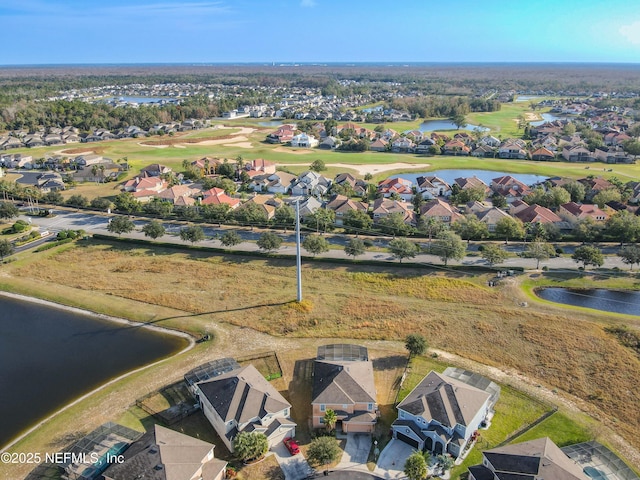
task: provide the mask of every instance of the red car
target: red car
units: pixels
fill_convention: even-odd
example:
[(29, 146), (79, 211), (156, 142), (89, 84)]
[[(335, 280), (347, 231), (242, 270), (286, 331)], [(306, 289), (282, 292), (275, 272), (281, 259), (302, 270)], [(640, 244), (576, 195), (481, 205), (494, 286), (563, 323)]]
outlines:
[(283, 440), (284, 445), (286, 446), (291, 455), (296, 455), (300, 452), (299, 447), (295, 440), (293, 438), (289, 437)]

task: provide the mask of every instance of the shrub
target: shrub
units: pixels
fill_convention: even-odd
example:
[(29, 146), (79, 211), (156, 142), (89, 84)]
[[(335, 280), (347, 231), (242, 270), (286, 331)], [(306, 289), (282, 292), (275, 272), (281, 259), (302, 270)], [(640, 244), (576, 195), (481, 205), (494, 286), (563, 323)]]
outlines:
[(373, 247), (374, 243), (374, 242), (368, 239), (365, 239), (363, 242), (366, 247)]
[(485, 247), (484, 245), (479, 245), (478, 250), (480, 252), (484, 251)]
[(559, 255), (564, 254), (564, 252), (563, 248), (559, 247), (558, 246), (555, 250), (557, 255)]

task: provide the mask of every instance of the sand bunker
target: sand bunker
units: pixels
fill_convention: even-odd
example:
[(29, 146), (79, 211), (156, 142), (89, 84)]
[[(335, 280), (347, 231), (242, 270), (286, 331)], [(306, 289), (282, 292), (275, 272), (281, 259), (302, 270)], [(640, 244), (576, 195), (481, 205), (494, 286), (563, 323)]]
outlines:
[(221, 139), (213, 140), (205, 140), (200, 142), (190, 143), (190, 145), (198, 145), (196, 146), (205, 145), (223, 145), (232, 143), (232, 146), (236, 146), (239, 143), (248, 143), (248, 138), (244, 136), (237, 136), (237, 137)]
[(337, 163), (335, 164), (327, 164), (328, 167), (346, 168), (356, 170), (361, 175), (381, 173), (394, 170), (413, 169), (421, 169), (425, 170), (431, 165), (427, 164), (413, 164), (403, 163), (381, 164), (349, 164)]
[(273, 150), (279, 152), (292, 154), (297, 155), (302, 155), (314, 153), (311, 149), (293, 149), (281, 147), (277, 147)]
[(139, 143), (137, 144), (143, 147), (158, 148), (166, 148), (170, 145), (156, 145), (141, 143)]
[(249, 142), (242, 142), (238, 143), (227, 143), (223, 144), (223, 146), (232, 147), (236, 147), (248, 149), (252, 149), (255, 147)]

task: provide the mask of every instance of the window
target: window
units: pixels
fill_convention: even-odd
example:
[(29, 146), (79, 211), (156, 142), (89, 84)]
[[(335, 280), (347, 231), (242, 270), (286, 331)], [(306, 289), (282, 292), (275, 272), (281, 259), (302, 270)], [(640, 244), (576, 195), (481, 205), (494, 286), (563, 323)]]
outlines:
[(371, 411), (373, 410), (373, 403), (369, 403), (368, 406), (368, 410)]
[(326, 410), (326, 406), (325, 404), (321, 404), (320, 407), (320, 411), (323, 412)]
[(324, 424), (325, 422), (324, 423), (324, 418), (322, 417), (320, 417), (319, 422), (320, 424)]
[(405, 412), (401, 410), (399, 412), (399, 417), (401, 418), (405, 418)]

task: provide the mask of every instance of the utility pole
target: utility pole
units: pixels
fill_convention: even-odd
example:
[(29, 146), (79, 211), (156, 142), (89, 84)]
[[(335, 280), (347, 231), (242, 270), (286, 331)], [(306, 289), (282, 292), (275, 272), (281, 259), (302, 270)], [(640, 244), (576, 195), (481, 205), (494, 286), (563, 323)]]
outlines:
[(302, 289), (301, 266), (301, 253), (300, 230), (300, 223), (299, 204), (300, 200), (298, 199), (296, 202), (296, 260), (297, 282), (297, 301), (300, 302), (302, 301)]

